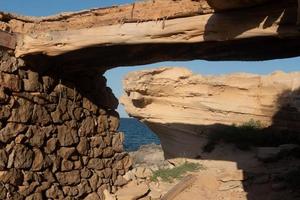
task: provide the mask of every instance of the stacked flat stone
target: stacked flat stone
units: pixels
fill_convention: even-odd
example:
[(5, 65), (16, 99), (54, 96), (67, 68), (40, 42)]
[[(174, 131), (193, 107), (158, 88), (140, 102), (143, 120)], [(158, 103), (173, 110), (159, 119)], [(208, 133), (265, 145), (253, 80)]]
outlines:
[(123, 152), (123, 146), (124, 134), (117, 131), (119, 124), (119, 117), (115, 110), (118, 104), (117, 100), (106, 85), (106, 81), (101, 72), (67, 72), (62, 70), (63, 66), (56, 66), (51, 64), (43, 66), (32, 64), (25, 64), (23, 60), (15, 58), (13, 54), (5, 50), (0, 50), (0, 57), (0, 195), (0, 199), (103, 199), (103, 193), (105, 189), (113, 193), (121, 186), (127, 183), (123, 176), (133, 164), (128, 154)]

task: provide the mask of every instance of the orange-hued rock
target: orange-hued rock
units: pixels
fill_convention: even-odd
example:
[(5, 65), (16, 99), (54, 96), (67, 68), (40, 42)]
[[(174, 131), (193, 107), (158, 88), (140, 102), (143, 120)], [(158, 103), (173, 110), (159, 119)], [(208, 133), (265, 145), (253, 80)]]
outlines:
[(200, 154), (204, 145), (207, 143), (207, 135), (224, 126), (230, 126), (234, 124), (240, 125), (248, 122), (252, 120), (259, 121), (265, 127), (272, 127), (279, 129), (299, 130), (300, 110), (300, 72), (291, 73), (275, 72), (269, 75), (260, 75), (241, 73), (228, 75), (210, 76), (197, 75), (184, 68), (158, 68), (158, 69), (139, 71), (130, 73), (125, 77), (124, 82), (125, 95), (121, 99), (122, 104), (124, 104), (127, 112), (132, 116), (144, 121), (158, 135), (161, 140), (166, 157), (181, 156), (195, 157)]
[(275, 1), (265, 0), (233, 0), (229, 1), (215, 0), (156, 0), (136, 2), (132, 4), (86, 10), (72, 13), (63, 13), (58, 15), (46, 17), (29, 17), (0, 12), (0, 29), (7, 33), (0, 35), (0, 45), (13, 49), (17, 57), (33, 58), (47, 55), (49, 59), (61, 64), (75, 71), (78, 70), (97, 67), (104, 70), (120, 66), (130, 66), (169, 60), (189, 60), (194, 59), (217, 60), (261, 60), (299, 56), (300, 34), (297, 27), (297, 0), (279, 0)]

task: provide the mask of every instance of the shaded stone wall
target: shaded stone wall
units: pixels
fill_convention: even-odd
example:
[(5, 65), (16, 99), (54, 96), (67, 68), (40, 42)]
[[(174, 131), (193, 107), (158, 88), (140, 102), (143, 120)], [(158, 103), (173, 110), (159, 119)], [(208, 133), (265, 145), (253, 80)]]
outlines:
[(66, 72), (62, 70), (62, 66), (57, 66), (46, 63), (42, 66), (26, 65), (23, 60), (17, 59), (7, 51), (1, 50), (0, 55), (0, 179), (0, 199), (99, 199), (103, 199), (103, 192), (106, 188), (109, 192), (115, 192), (118, 187), (126, 183), (122, 177), (131, 166), (131, 160), (127, 153), (123, 153), (123, 145), (124, 135), (117, 131), (119, 124), (119, 117), (115, 110), (119, 103), (112, 93), (110, 89), (106, 87), (106, 81), (101, 72), (94, 71), (84, 72)]

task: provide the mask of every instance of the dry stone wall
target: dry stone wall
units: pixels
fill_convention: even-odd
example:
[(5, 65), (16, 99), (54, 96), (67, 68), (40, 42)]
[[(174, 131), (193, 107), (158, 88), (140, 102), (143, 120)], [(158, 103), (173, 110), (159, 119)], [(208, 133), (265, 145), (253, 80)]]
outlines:
[(119, 117), (115, 110), (118, 104), (117, 100), (106, 85), (106, 81), (100, 72), (66, 72), (62, 70), (62, 66), (49, 65), (39, 66), (25, 64), (23, 60), (15, 58), (13, 54), (5, 50), (0, 50), (0, 57), (0, 183), (0, 199), (103, 199), (103, 191), (106, 189), (113, 193), (119, 187), (127, 183), (122, 177), (131, 166), (131, 160), (127, 153), (123, 153), (123, 145), (124, 135), (117, 131), (119, 124)]

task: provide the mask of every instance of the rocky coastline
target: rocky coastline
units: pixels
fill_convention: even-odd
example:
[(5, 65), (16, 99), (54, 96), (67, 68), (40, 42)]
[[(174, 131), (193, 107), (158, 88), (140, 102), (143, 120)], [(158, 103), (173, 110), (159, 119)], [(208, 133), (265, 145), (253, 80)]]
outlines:
[(123, 83), (125, 92), (121, 98), (121, 102), (130, 116), (134, 117), (140, 120), (144, 123), (157, 134), (161, 142), (166, 158), (186, 157), (195, 158), (201, 155), (209, 142), (213, 134), (218, 135), (212, 137), (222, 137), (227, 134), (230, 137), (237, 137), (229, 132), (236, 132), (236, 135), (241, 135), (247, 130), (239, 132), (238, 127), (242, 129), (245, 127), (256, 129), (254, 134), (246, 136), (245, 140), (253, 135), (260, 137), (262, 141), (275, 137), (281, 139), (290, 137), (290, 141), (283, 140), (283, 143), (300, 142), (297, 136), (299, 134), (300, 110), (299, 94), (300, 82), (300, 72), (291, 73), (277, 72), (267, 75), (259, 75), (242, 73), (238, 73), (229, 75), (209, 76), (205, 76), (194, 74), (190, 71), (184, 68), (172, 67), (163, 67), (155, 69), (138, 71), (130, 73), (126, 76)]

